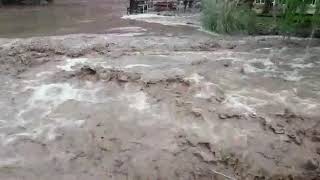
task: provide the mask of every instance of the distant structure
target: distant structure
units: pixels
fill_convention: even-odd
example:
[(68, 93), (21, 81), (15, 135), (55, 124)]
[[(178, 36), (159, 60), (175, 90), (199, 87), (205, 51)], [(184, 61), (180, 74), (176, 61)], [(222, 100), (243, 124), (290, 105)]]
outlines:
[(197, 9), (201, 9), (201, 0), (128, 0), (129, 4), (127, 11), (128, 14), (134, 14), (147, 13), (150, 11), (160, 12), (161, 11), (176, 11), (179, 13), (182, 9), (184, 13), (185, 12), (187, 8), (191, 10), (192, 8)]
[(53, 2), (55, 0), (0, 0), (0, 6), (5, 5), (46, 5)]
[(149, 8), (153, 7), (152, 6), (153, 1), (151, 0), (129, 0), (130, 4), (129, 2), (129, 8), (127, 10), (128, 14), (131, 14), (144, 13), (148, 12)]

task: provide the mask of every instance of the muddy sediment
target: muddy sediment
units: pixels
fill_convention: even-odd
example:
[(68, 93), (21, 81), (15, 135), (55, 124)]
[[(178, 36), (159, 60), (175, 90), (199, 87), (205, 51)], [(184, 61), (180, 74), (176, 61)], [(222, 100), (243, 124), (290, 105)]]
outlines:
[[(0, 39), (1, 85), (0, 95), (1, 101), (0, 126), (1, 130), (0, 179), (12, 180), (25, 179), (88, 179), (244, 179), (252, 180), (271, 179), (320, 179), (320, 124), (319, 68), (320, 48), (317, 40), (311, 43), (306, 40), (291, 40), (295, 43), (284, 43), (280, 38), (225, 38), (202, 36), (181, 37), (141, 35), (111, 35), (76, 35), (22, 39)], [(311, 44), (307, 49), (303, 48), (307, 44)]]

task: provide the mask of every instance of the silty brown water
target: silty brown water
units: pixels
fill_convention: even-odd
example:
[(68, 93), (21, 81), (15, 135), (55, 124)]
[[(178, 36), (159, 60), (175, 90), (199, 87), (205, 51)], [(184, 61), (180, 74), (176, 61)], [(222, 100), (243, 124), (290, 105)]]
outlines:
[(124, 0), (89, 0), (91, 1), (79, 0), (56, 0), (53, 4), (45, 6), (13, 6), (0, 8), (0, 37), (7, 37), (11, 38), (39, 36), (72, 34), (79, 33), (106, 33), (109, 29), (117, 27), (138, 26), (142, 26), (155, 32), (162, 33), (171, 32), (180, 34), (183, 33), (194, 33), (193, 28), (183, 27), (172, 27), (162, 26), (158, 24), (146, 23), (130, 20), (121, 19), (122, 16), (127, 14), (128, 1)]

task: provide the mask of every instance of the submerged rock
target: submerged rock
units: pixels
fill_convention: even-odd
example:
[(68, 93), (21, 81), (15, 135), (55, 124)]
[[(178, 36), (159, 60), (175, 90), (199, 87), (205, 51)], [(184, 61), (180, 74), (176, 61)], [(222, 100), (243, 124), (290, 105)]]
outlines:
[(317, 159), (311, 159), (307, 160), (307, 161), (303, 166), (305, 169), (310, 171), (315, 170), (319, 167), (319, 161), (318, 163)]

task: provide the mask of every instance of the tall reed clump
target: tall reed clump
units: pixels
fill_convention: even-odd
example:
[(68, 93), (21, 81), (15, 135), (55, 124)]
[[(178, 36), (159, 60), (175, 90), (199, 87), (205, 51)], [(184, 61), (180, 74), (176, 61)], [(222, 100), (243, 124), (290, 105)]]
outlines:
[(202, 0), (203, 5), (202, 18), (203, 27), (208, 30), (220, 33), (252, 33), (255, 29), (255, 15), (248, 6), (244, 5), (238, 5), (237, 1), (227, 0)]

